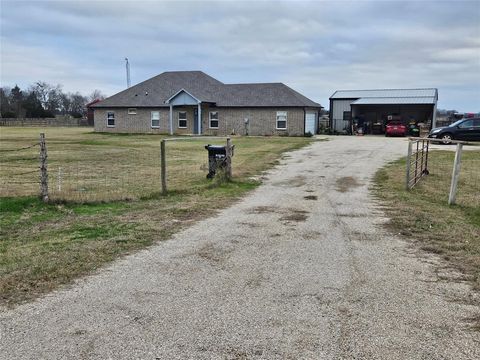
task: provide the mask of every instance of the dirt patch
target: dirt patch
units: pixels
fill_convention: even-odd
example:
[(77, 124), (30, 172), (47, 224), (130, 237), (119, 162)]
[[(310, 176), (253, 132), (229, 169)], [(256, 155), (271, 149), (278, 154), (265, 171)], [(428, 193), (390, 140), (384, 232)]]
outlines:
[(251, 214), (258, 214), (269, 213), (273, 213), (277, 211), (278, 209), (278, 207), (270, 206), (258, 206), (248, 210), (248, 213)]
[(271, 185), (277, 186), (284, 187), (298, 187), (302, 186), (306, 184), (306, 178), (307, 177), (299, 175), (301, 176), (298, 176), (288, 180), (276, 182)]
[(225, 261), (228, 257), (228, 256), (231, 251), (217, 247), (213, 246), (213, 244), (206, 244), (199, 248), (197, 252), (196, 250), (196, 255), (205, 260), (215, 263), (221, 263)]
[(253, 276), (246, 281), (246, 286), (252, 288), (258, 288), (266, 279), (263, 274), (257, 274)]
[(362, 185), (353, 177), (350, 176), (346, 177), (342, 177), (336, 180), (336, 190), (340, 192), (345, 192), (349, 191), (353, 188), (357, 187)]
[(318, 198), (318, 196), (314, 195), (308, 195), (303, 197), (305, 198), (303, 199), (310, 200), (317, 200)]
[(286, 223), (293, 222), (302, 222), (306, 221), (307, 217), (308, 211), (293, 209), (289, 209), (289, 212), (280, 218), (280, 220), (286, 222)]
[(248, 222), (239, 222), (238, 224), (247, 226), (251, 228), (256, 228), (260, 226), (259, 224)]
[(307, 240), (311, 240), (318, 239), (320, 238), (322, 234), (320, 232), (316, 231), (311, 231), (313, 232), (309, 232), (302, 235), (302, 238)]

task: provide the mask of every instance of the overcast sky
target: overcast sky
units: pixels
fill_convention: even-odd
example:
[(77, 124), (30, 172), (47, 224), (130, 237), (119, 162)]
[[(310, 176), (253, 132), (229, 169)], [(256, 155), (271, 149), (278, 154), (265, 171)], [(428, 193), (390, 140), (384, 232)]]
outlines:
[(25, 86), (39, 80), (63, 84), (65, 91), (79, 91), (86, 94), (97, 88), (110, 96), (126, 87), (124, 57), (130, 58), (132, 85), (165, 71), (176, 70), (201, 70), (226, 83), (249, 82), (283, 82), (328, 108), (328, 98), (336, 89), (404, 88), (435, 87), (439, 88), (439, 108), (457, 108), (461, 111), (480, 111), (480, 1), (319, 1), (305, 2), (293, 1), (276, 3), (257, 1), (212, 2), (106, 1), (18, 1), (1, 0), (1, 86)]

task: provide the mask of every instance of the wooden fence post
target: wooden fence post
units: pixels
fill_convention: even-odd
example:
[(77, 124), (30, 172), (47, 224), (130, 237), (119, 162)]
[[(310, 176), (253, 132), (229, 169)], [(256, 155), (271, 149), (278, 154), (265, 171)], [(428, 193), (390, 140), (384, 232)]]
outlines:
[(409, 190), (410, 188), (409, 182), (410, 182), (411, 161), (412, 149), (412, 142), (410, 139), (408, 142), (408, 149), (406, 163), (406, 190)]
[(161, 142), (161, 178), (162, 194), (166, 195), (167, 191), (167, 187), (166, 170), (166, 142), (164, 138)]
[(228, 180), (230, 180), (232, 177), (232, 155), (231, 138), (229, 137), (227, 138), (226, 149), (226, 175)]
[(459, 143), (457, 143), (457, 145), (454, 163), (452, 174), (452, 177), (449, 197), (448, 204), (450, 205), (455, 204), (456, 198), (456, 194), (459, 176), (460, 175), (461, 159), (463, 144)]
[(40, 143), (39, 141), (40, 149), (40, 192), (41, 198), (43, 202), (48, 202), (49, 198), (48, 189), (48, 178), (47, 149), (45, 139), (45, 134), (41, 132), (40, 137)]

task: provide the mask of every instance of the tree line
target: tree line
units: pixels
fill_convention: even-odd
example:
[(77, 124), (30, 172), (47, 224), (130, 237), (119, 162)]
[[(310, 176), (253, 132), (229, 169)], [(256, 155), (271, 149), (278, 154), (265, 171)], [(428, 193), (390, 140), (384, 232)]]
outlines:
[(0, 116), (3, 118), (41, 118), (54, 117), (57, 115), (70, 115), (76, 118), (80, 118), (84, 116), (86, 111), (86, 104), (96, 99), (103, 100), (106, 96), (99, 90), (94, 90), (89, 96), (84, 96), (78, 92), (72, 93), (64, 93), (61, 84), (53, 85), (40, 81), (31, 85), (26, 89), (22, 90), (17, 84), (14, 88), (4, 87), (0, 87)]

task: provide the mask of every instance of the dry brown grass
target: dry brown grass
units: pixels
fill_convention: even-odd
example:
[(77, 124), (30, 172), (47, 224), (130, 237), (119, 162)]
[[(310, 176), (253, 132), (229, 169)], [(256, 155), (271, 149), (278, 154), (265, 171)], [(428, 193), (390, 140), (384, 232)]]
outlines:
[(464, 151), (457, 200), (457, 205), (451, 206), (447, 204), (449, 187), (454, 153), (445, 151), (432, 151), (430, 155), (429, 164), (430, 174), (421, 180), (417, 186), (410, 191), (405, 191), (405, 160), (397, 161), (388, 165), (377, 173), (374, 190), (385, 205), (385, 209), (392, 220), (389, 225), (393, 230), (419, 242), (424, 250), (438, 254), (465, 274), (465, 277), (473, 282), (475, 288), (480, 289), (480, 151)]
[[(66, 175), (71, 168), (75, 175), (70, 185), (65, 178), (63, 192), (52, 193), (53, 198), (68, 201), (43, 204), (38, 199), (38, 175), (15, 175), (37, 167), (37, 149), (14, 152), (1, 152), (0, 197), (0, 305), (11, 306), (20, 302), (30, 300), (63, 284), (69, 284), (75, 278), (86, 274), (121, 256), (169, 238), (172, 234), (200, 219), (212, 216), (217, 210), (229, 205), (259, 184), (249, 178), (274, 165), (284, 151), (296, 149), (309, 143), (312, 139), (298, 138), (235, 138), (234, 182), (213, 184), (205, 178), (206, 172), (199, 168), (206, 160), (205, 140), (168, 143), (169, 185), (170, 191), (167, 196), (160, 196), (159, 159), (159, 145), (162, 135), (113, 135), (97, 134), (83, 128), (47, 128), (46, 134), (51, 174), (51, 188), (55, 190), (55, 172), (60, 165)], [(23, 147), (36, 142), (40, 128), (0, 128), (2, 140), (0, 150)], [(130, 201), (81, 203), (70, 200), (107, 200), (115, 198), (130, 198)], [(121, 173), (129, 175), (122, 178)]]
[[(6, 128), (1, 128), (0, 159), (1, 172), (0, 177), (0, 196), (28, 196), (38, 194), (38, 147), (18, 152), (5, 150), (19, 148), (37, 143), (40, 131), (45, 132), (48, 152), (49, 182), (50, 195), (53, 200), (80, 201), (105, 201), (142, 198), (160, 192), (160, 141), (165, 137), (161, 135), (98, 134), (86, 128)], [(207, 143), (224, 144), (225, 140), (201, 139), (177, 142), (167, 142), (167, 162), (168, 188), (177, 191), (189, 191), (194, 188), (200, 191), (210, 184), (205, 179), (207, 160), (207, 153), (203, 146)], [(247, 137), (233, 138), (236, 149), (233, 161), (233, 175), (237, 178), (246, 178), (257, 173), (260, 160), (266, 166), (271, 165), (282, 151), (304, 145), (309, 141), (304, 138), (273, 137), (269, 138)]]

